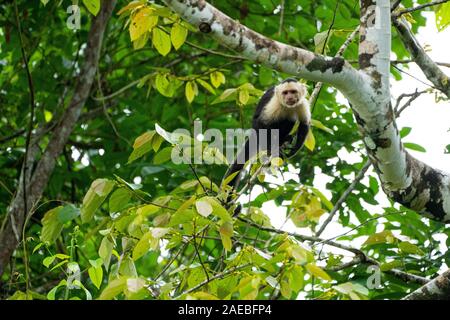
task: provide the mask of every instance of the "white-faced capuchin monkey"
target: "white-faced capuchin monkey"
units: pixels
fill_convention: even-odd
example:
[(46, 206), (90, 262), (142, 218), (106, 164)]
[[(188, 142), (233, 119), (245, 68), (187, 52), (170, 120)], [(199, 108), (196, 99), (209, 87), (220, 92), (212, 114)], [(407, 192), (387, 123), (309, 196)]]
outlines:
[[(305, 85), (292, 78), (288, 78), (277, 85), (268, 89), (261, 98), (256, 108), (253, 118), (253, 139), (256, 134), (257, 148), (251, 147), (248, 139), (234, 162), (229, 168), (224, 177), (224, 180), (231, 175), (242, 170), (246, 162), (257, 153), (265, 150), (269, 156), (273, 154), (272, 144), (276, 142), (279, 147), (277, 151), (279, 155), (284, 154), (288, 157), (292, 156), (303, 146), (310, 127), (311, 116), (309, 103), (307, 99), (307, 89)], [(240, 173), (237, 173), (228, 184), (236, 190), (240, 181)], [(267, 142), (261, 141), (259, 133), (261, 129), (267, 129)], [(280, 150), (282, 146), (286, 143), (292, 144), (295, 137), (295, 145), (289, 150)], [(297, 132), (290, 136), (290, 134), (298, 119), (299, 124)]]

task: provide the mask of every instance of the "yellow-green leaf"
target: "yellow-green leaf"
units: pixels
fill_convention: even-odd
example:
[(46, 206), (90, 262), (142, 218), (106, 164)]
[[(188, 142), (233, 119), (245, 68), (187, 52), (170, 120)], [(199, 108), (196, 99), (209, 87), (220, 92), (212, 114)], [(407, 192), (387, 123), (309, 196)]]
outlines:
[(171, 48), (171, 41), (170, 37), (167, 33), (162, 30), (158, 28), (153, 28), (152, 35), (152, 42), (155, 47), (157, 50), (161, 55), (165, 56), (170, 52)]
[(101, 205), (105, 199), (112, 190), (114, 186), (114, 182), (107, 179), (98, 179), (93, 181), (90, 187), (83, 200), (83, 203), (81, 209), (81, 218), (83, 223), (89, 222), (92, 218), (95, 212)]
[(123, 277), (110, 281), (106, 288), (103, 291), (98, 299), (101, 300), (110, 300), (117, 296), (119, 294), (123, 292), (126, 288), (126, 280), (128, 280), (124, 277)]
[(219, 71), (215, 71), (210, 74), (210, 78), (212, 85), (216, 88), (218, 88), (220, 85), (225, 83), (225, 77), (223, 73)]
[(190, 104), (192, 102), (197, 94), (198, 94), (198, 88), (197, 84), (193, 81), (188, 81), (186, 84), (185, 88), (185, 92), (186, 98)]
[(332, 280), (330, 276), (322, 269), (316, 265), (312, 263), (309, 263), (305, 265), (306, 270), (312, 275), (316, 277), (320, 278), (327, 281), (331, 281)]
[(188, 30), (180, 24), (179, 23), (175, 23), (172, 27), (171, 32), (171, 40), (174, 47), (177, 50), (183, 45), (186, 40), (188, 32)]
[(443, 31), (444, 29), (450, 25), (450, 2), (447, 2), (436, 7), (435, 11), (436, 15), (436, 23), (438, 31)]
[(328, 133), (333, 134), (334, 134), (334, 131), (331, 129), (327, 127), (320, 121), (313, 119), (311, 121), (311, 125)]
[(238, 100), (241, 105), (246, 105), (250, 98), (249, 91), (244, 89), (240, 89), (239, 92)]
[(44, 217), (42, 219), (42, 226), (41, 234), (40, 238), (42, 242), (46, 242), (53, 243), (59, 236), (63, 228), (63, 223), (59, 221), (58, 217), (59, 213), (63, 208), (63, 206), (59, 206), (52, 209), (45, 213)]
[(214, 89), (210, 84), (205, 81), (201, 79), (197, 79), (196, 81), (203, 87), (208, 91), (213, 94), (215, 95), (216, 94)]
[(91, 267), (88, 269), (88, 273), (90, 278), (92, 282), (96, 287), (98, 289), (100, 289), (103, 277), (103, 270), (101, 266), (96, 268), (95, 267)]
[(93, 14), (95, 16), (97, 15), (100, 9), (100, 0), (83, 0), (84, 5), (85, 5), (89, 12)]
[(158, 18), (157, 16), (152, 15), (153, 9), (148, 7), (144, 7), (136, 12), (132, 17), (130, 25), (129, 30), (131, 41), (135, 41), (147, 32), (153, 27), (157, 24)]
[(424, 252), (417, 246), (407, 241), (404, 241), (398, 244), (399, 249), (403, 252), (403, 253), (421, 255), (424, 255)]
[(362, 244), (364, 245), (368, 245), (386, 243), (392, 243), (397, 240), (396, 239), (396, 238), (390, 230), (384, 230), (384, 231), (370, 235), (367, 240)]
[(305, 142), (305, 147), (311, 151), (313, 151), (315, 147), (315, 138), (313, 134), (311, 128), (308, 132)]
[(128, 163), (130, 163), (137, 159), (141, 157), (152, 150), (152, 142), (153, 138), (155, 135), (155, 131), (152, 130), (143, 134), (137, 138), (136, 138), (134, 143), (133, 146), (133, 151), (130, 155), (128, 159)]

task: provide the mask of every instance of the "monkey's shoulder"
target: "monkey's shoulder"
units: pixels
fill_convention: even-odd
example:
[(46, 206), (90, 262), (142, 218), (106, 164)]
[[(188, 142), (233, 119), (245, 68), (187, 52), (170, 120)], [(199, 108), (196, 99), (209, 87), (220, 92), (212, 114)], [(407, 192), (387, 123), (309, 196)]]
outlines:
[(273, 85), (272, 87), (265, 91), (265, 92), (260, 99), (258, 103), (255, 111), (254, 118), (258, 117), (261, 113), (263, 111), (264, 107), (266, 107), (274, 95), (275, 89), (275, 88)]

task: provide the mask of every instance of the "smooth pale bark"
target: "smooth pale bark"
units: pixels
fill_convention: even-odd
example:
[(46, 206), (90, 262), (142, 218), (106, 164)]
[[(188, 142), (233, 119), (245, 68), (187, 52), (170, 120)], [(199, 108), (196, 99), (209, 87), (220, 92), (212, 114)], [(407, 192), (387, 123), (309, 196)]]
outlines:
[(412, 157), (404, 148), (396, 124), (389, 91), (389, 77), (391, 42), (391, 16), (389, 0), (360, 0), (361, 12), (359, 56), (360, 70), (353, 69), (348, 62), (341, 58), (332, 58), (319, 55), (303, 49), (293, 47), (270, 39), (240, 24), (203, 0), (182, 1), (178, 0), (163, 0), (169, 7), (202, 32), (257, 63), (309, 80), (329, 83), (341, 91), (350, 103), (369, 156), (381, 181), (383, 190), (392, 199), (412, 209), (433, 219), (445, 222), (450, 222), (450, 174), (435, 169)]

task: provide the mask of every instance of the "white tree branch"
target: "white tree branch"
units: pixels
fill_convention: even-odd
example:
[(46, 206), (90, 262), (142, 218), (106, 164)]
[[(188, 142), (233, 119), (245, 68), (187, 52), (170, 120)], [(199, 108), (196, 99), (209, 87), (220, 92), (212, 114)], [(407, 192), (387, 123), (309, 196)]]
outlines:
[(338, 87), (347, 87), (351, 81), (355, 85), (359, 74), (352, 66), (341, 57), (328, 57), (314, 53), (310, 51), (284, 44), (266, 37), (250, 29), (234, 20), (203, 0), (194, 1), (163, 0), (169, 7), (202, 32), (209, 35), (220, 43), (240, 53), (251, 60), (283, 72), (297, 75), (308, 80), (326, 82)]
[(310, 80), (329, 83), (339, 89), (349, 101), (353, 111), (370, 159), (382, 183), (383, 190), (392, 199), (420, 213), (425, 214), (434, 219), (446, 222), (450, 221), (450, 175), (430, 167), (409, 155), (404, 148), (395, 121), (395, 115), (392, 107), (389, 88), (391, 40), (391, 9), (389, 0), (360, 0), (361, 11), (359, 60), (361, 70), (356, 70), (341, 57), (330, 58), (272, 40), (238, 23), (203, 0), (163, 0), (169, 7), (204, 33), (209, 35), (220, 43), (240, 53), (249, 59), (274, 69)]
[(406, 20), (401, 17), (398, 19), (394, 19), (393, 23), (404, 45), (411, 55), (414, 61), (422, 70), (429, 81), (433, 83), (434, 86), (450, 98), (450, 79), (428, 55), (417, 40), (408, 26)]

